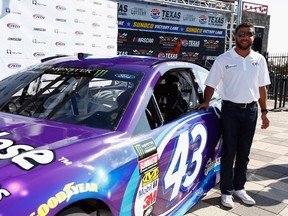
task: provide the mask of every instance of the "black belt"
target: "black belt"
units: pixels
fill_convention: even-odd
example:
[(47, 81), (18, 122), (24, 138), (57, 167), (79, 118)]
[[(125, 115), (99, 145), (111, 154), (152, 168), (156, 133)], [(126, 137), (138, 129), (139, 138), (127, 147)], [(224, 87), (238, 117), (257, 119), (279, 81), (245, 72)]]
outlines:
[(257, 102), (253, 101), (250, 103), (235, 103), (231, 101), (223, 100), (222, 103), (224, 104), (236, 106), (240, 108), (246, 108), (250, 105), (252, 105), (256, 103)]

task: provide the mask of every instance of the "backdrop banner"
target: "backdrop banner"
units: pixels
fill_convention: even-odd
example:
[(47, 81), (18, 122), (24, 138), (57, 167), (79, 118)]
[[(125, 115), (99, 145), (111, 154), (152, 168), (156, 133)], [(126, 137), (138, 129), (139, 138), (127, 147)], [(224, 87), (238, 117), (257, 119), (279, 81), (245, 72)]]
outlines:
[(164, 6), (159, 4), (146, 4), (127, 1), (120, 1), (118, 8), (118, 55), (136, 55), (153, 56), (174, 59), (193, 61), (204, 65), (210, 67), (216, 57), (225, 51), (226, 23), (226, 15), (224, 14), (208, 11), (193, 10), (184, 8)]
[(117, 18), (117, 3), (107, 0), (54, 0), (52, 1), (42, 0), (20, 1), (8, 0), (0, 2), (0, 25), (1, 31), (0, 38), (1, 42), (0, 51), (0, 80), (5, 77), (35, 63), (39, 63), (41, 59), (56, 55), (74, 55), (80, 52), (89, 53), (101, 56), (113, 56), (117, 54), (117, 35), (118, 31)]

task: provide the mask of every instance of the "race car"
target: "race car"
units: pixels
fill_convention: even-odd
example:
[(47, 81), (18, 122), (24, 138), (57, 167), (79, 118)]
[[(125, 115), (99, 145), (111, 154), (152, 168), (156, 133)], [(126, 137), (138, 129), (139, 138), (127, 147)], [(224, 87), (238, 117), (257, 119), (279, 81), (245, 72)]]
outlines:
[(202, 198), (204, 194), (221, 181), (219, 176), (222, 141), (219, 128), (221, 101), (215, 91), (208, 110), (196, 110), (195, 106), (203, 100), (204, 81), (208, 73), (207, 69), (194, 63), (183, 61), (149, 57), (121, 56), (102, 58), (80, 53), (76, 56), (56, 56), (45, 59), (39, 64), (31, 66), (0, 81), (0, 216), (93, 215), (158, 215), (183, 215)]

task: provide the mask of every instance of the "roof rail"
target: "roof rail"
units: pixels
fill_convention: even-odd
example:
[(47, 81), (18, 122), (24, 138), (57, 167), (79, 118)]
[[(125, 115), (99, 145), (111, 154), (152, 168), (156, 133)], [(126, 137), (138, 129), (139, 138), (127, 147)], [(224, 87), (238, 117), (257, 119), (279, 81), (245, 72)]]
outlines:
[(50, 60), (58, 58), (66, 57), (69, 55), (56, 55), (54, 56), (53, 56), (41, 59), (41, 63), (43, 63)]

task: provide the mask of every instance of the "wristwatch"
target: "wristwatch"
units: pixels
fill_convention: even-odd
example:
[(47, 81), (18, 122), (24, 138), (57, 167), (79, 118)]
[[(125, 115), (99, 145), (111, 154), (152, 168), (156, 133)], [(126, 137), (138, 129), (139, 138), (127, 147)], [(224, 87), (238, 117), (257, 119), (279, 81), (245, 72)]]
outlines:
[(268, 113), (268, 110), (266, 109), (261, 109), (261, 113)]

